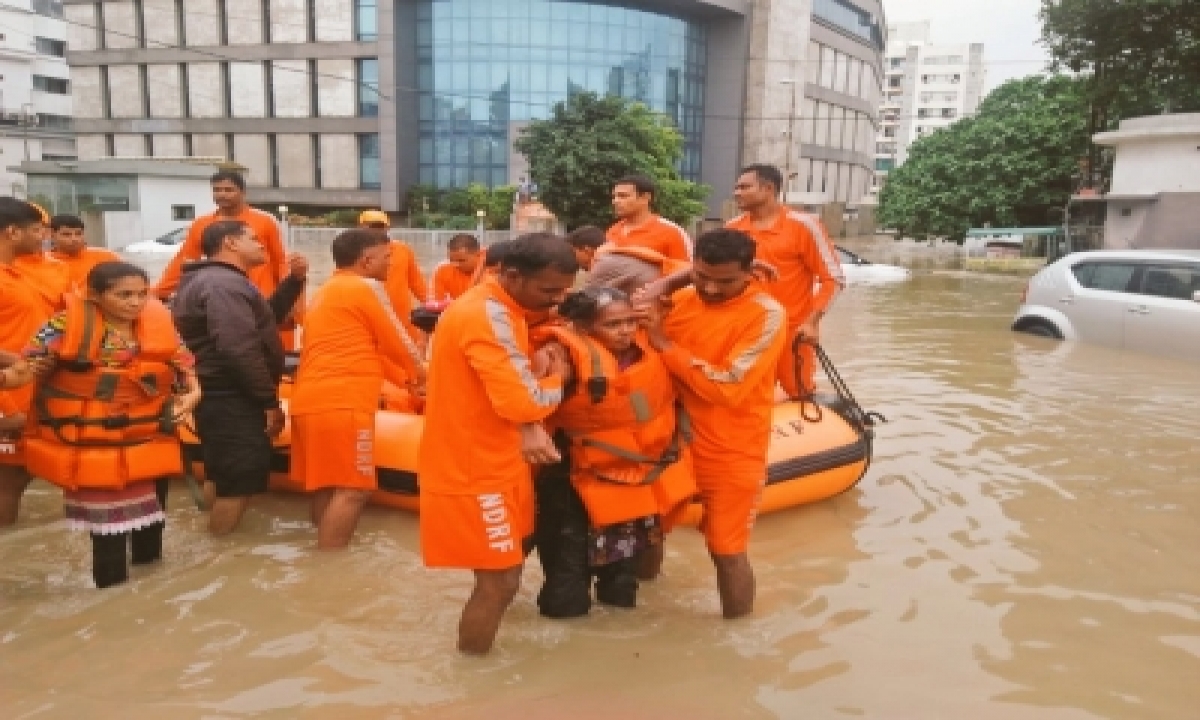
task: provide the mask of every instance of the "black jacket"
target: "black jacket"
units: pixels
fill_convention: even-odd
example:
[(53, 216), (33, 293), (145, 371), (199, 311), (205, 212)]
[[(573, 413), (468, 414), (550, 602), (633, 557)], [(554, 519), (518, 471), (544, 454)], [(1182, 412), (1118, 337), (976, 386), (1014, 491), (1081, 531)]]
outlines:
[(204, 393), (240, 393), (267, 410), (278, 405), (277, 387), (283, 375), (285, 356), (277, 325), (286, 318), (303, 291), (305, 283), (288, 275), (269, 299), (264, 297), (241, 270), (228, 264), (212, 260), (187, 264), (182, 270), (179, 288), (172, 304), (172, 313), (177, 328), (184, 342), (196, 358), (196, 375)]

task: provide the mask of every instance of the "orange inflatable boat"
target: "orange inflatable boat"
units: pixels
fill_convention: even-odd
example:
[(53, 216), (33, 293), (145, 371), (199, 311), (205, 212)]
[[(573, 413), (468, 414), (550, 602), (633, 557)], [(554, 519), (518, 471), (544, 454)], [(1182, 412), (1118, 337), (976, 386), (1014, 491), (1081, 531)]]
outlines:
[[(760, 512), (769, 513), (826, 499), (852, 488), (865, 474), (871, 459), (874, 415), (861, 410), (830, 365), (826, 367), (839, 394), (808, 402), (784, 401), (775, 406), (772, 438), (768, 455), (768, 472)], [(372, 499), (374, 503), (416, 512), (419, 508), (419, 469), (417, 465), (418, 449), (424, 421), (419, 415), (381, 410), (376, 415), (376, 459), (379, 488)], [(277, 438), (272, 487), (280, 490), (301, 491), (288, 475), (290, 435), (290, 426)], [(202, 474), (195, 436), (184, 430), (183, 437), (187, 455), (196, 474)], [(695, 525), (699, 520), (700, 507), (694, 503), (682, 522)], [(288, 395), (286, 382), (281, 395)]]

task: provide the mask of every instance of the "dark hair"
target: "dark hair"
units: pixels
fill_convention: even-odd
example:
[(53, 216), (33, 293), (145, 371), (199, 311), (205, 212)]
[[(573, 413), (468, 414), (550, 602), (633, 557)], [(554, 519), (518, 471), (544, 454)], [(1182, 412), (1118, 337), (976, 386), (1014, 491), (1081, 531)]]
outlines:
[(752, 173), (756, 176), (760, 183), (765, 182), (771, 184), (777, 193), (783, 188), (784, 179), (780, 170), (777, 166), (766, 164), (751, 164), (741, 169), (738, 174), (740, 176), (748, 173)]
[(241, 235), (250, 229), (246, 223), (238, 220), (222, 220), (214, 223), (205, 228), (201, 236), (201, 252), (206, 257), (212, 257), (219, 253), (224, 243), (229, 237)]
[(651, 178), (643, 174), (630, 174), (622, 177), (613, 183), (613, 189), (620, 185), (632, 185), (638, 195), (646, 194), (650, 194), (652, 202), (657, 196), (657, 187), (655, 181)]
[(694, 255), (697, 260), (710, 265), (717, 265), (735, 262), (744, 270), (749, 270), (752, 266), (755, 256), (756, 245), (753, 239), (743, 231), (723, 228), (709, 231), (700, 235), (695, 244)]
[(42, 222), (42, 216), (38, 209), (29, 203), (9, 196), (0, 196), (0, 230), (15, 225), (23, 227)]
[(589, 325), (595, 321), (603, 308), (614, 302), (630, 303), (630, 298), (626, 293), (618, 289), (609, 287), (584, 288), (585, 289), (567, 294), (563, 301), (558, 307), (558, 314), (562, 317), (582, 325)]
[(598, 248), (607, 242), (605, 231), (598, 227), (589, 225), (578, 228), (570, 233), (565, 238), (566, 242), (576, 249), (594, 248)]
[(507, 253), (512, 241), (498, 241), (487, 247), (485, 251), (485, 267), (490, 268), (494, 268), (499, 267)]
[(565, 274), (575, 274), (579, 268), (573, 249), (559, 236), (549, 233), (532, 233), (518, 237), (510, 243), (504, 256), (500, 262), (501, 271), (512, 269), (523, 275), (528, 276), (550, 268)]
[(244, 177), (240, 173), (230, 170), (222, 170), (213, 174), (210, 178), (210, 184), (215, 184), (219, 182), (230, 182), (244, 192), (246, 188), (246, 182)]
[(332, 256), (336, 267), (340, 269), (352, 266), (359, 261), (366, 249), (386, 244), (391, 241), (386, 235), (375, 230), (360, 228), (353, 228), (342, 232), (334, 239), (331, 245)]
[(472, 252), (477, 252), (480, 248), (479, 242), (475, 236), (465, 233), (453, 235), (447, 243), (447, 251), (464, 250)]
[(69, 228), (84, 229), (84, 223), (78, 216), (69, 214), (59, 214), (52, 217), (50, 224), (51, 229), (55, 231), (64, 228)]
[(145, 270), (136, 265), (121, 261), (105, 261), (94, 266), (88, 274), (86, 281), (88, 289), (97, 294), (102, 294), (110, 289), (120, 280), (131, 277), (139, 277), (148, 283), (149, 279)]

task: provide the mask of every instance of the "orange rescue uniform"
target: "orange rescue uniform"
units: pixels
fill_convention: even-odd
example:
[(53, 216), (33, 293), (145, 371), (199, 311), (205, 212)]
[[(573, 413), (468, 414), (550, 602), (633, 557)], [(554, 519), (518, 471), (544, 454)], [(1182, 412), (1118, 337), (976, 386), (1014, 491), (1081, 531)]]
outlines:
[[(759, 228), (748, 214), (741, 215), (728, 222), (727, 227), (744, 232), (756, 241), (756, 258), (774, 266), (779, 274), (778, 280), (767, 287), (768, 291), (787, 311), (788, 344), (800, 328), (814, 313), (826, 311), (839, 291), (845, 286), (845, 279), (835, 247), (818, 219), (813, 216), (784, 208), (775, 223), (769, 228)], [(812, 345), (805, 343), (801, 347), (804, 376), (798, 379), (795, 373), (795, 359), (789, 346), (780, 357), (776, 375), (786, 392), (793, 397), (815, 390), (816, 357)]]
[(421, 272), (414, 252), (411, 247), (401, 241), (391, 241), (392, 251), (387, 279), (385, 285), (390, 302), (397, 317), (403, 324), (412, 338), (416, 340), (422, 337), (422, 332), (411, 323), (414, 295), (418, 302), (424, 302), (427, 296), (427, 284)]
[(101, 248), (85, 247), (76, 255), (71, 255), (55, 251), (50, 252), (50, 257), (62, 263), (67, 267), (70, 279), (74, 290), (82, 294), (86, 292), (88, 274), (97, 265), (104, 262), (120, 261), (121, 259), (117, 254), (109, 250)]
[(339, 269), (315, 295), (306, 316), (304, 344), (289, 406), (292, 422), (291, 475), (308, 491), (330, 487), (371, 490), (377, 487), (374, 459), (374, 421), (385, 379), (401, 387), (419, 371), (401, 335), (368, 280), (348, 271)]
[[(462, 296), (472, 285), (473, 273), (464, 273), (456, 266), (448, 262), (442, 262), (436, 267), (432, 280), (432, 291), (429, 299), (435, 302), (441, 302), (448, 298), (454, 300)], [(482, 257), (480, 262), (482, 266)]]
[(421, 498), (420, 533), (423, 559), (426, 566), (485, 570), (508, 569), (523, 563), (523, 543), (533, 532), (534, 507), (531, 470), (521, 456), (520, 424), (542, 421), (554, 411), (562, 399), (562, 378), (556, 375), (538, 380), (530, 368), (529, 314), (509, 296), (495, 279), (487, 279), (450, 305), (441, 317), (433, 337), (425, 421), (419, 456)]
[(618, 247), (632, 246), (649, 248), (670, 259), (690, 262), (691, 256), (692, 241), (683, 228), (660, 216), (654, 215), (650, 221), (638, 227), (629, 227), (627, 221), (621, 221), (612, 226), (606, 233), (607, 241)]
[[(48, 319), (64, 307), (66, 297), (71, 291), (69, 272), (63, 264), (42, 255), (21, 255), (10, 265), (0, 265), (0, 349), (19, 354)], [(0, 391), (0, 413), (6, 415), (29, 414), (34, 388), (32, 384), (19, 388)], [(0, 452), (0, 464), (24, 466), (25, 462), (23, 442), (12, 446), (13, 452)]]
[(767, 452), (770, 439), (776, 364), (786, 342), (785, 310), (755, 281), (739, 297), (714, 306), (703, 303), (692, 287), (672, 295), (673, 306), (664, 323), (664, 332), (674, 345), (660, 356), (677, 381), (684, 407), (692, 419), (694, 437), (692, 452), (697, 485), (704, 510), (701, 528), (711, 553), (730, 556), (746, 550), (767, 473)]

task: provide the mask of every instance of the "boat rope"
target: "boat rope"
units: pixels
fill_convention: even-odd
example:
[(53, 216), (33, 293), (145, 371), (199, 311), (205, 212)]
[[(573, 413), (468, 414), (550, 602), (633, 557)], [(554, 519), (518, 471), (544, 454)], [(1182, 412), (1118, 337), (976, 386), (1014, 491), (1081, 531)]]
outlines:
[[(810, 343), (821, 366), (839, 398), (849, 410), (848, 419), (858, 431), (866, 433), (878, 423), (886, 423), (887, 419), (881, 413), (864, 411), (828, 355), (819, 343)], [(824, 411), (814, 398), (814, 391), (805, 392), (801, 388), (800, 395), (791, 399), (800, 404), (801, 417), (808, 422), (820, 422)], [(794, 359), (796, 379), (798, 386), (804, 376), (804, 360), (801, 346), (806, 340), (798, 335), (792, 343), (791, 351)]]

